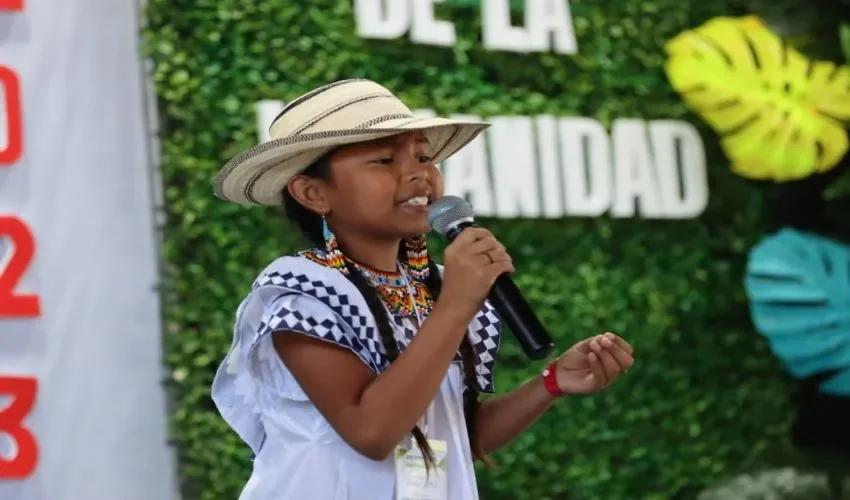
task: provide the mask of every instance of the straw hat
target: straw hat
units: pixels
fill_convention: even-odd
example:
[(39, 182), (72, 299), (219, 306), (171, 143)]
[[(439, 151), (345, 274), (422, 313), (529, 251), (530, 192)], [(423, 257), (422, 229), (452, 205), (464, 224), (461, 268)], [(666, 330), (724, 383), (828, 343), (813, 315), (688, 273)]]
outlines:
[(215, 193), (220, 198), (242, 204), (265, 205), (279, 205), (281, 201), (280, 193), (292, 177), (298, 174), (323, 155), (340, 146), (377, 139), (412, 131), (421, 131), (429, 141), (434, 164), (444, 160), (470, 142), (490, 125), (482, 122), (436, 118), (414, 117), (410, 109), (388, 90), (375, 82), (359, 79), (352, 79), (332, 83), (314, 90), (292, 101), (270, 125), (271, 140), (241, 153), (228, 162), (217, 175), (215, 181)]

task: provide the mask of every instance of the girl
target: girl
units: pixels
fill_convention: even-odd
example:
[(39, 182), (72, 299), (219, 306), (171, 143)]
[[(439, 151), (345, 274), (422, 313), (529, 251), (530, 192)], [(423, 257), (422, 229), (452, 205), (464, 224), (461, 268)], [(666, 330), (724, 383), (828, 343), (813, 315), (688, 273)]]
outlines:
[(223, 168), (215, 182), (218, 197), (245, 204), (283, 205), (287, 216), (317, 248), (275, 260), (261, 272), (237, 312), (233, 344), (213, 382), (213, 398), (222, 416), (255, 452), (253, 473), (240, 498), (244, 500), (382, 500), (405, 499), (473, 500), (478, 498), (473, 462), (513, 440), (564, 394), (593, 393), (609, 385), (633, 364), (631, 346), (610, 332), (581, 341), (549, 365), (540, 376), (505, 395), (479, 402), (479, 392), (494, 393), (492, 374), (500, 338), (500, 320), (485, 298), (497, 275), (515, 270), (504, 247), (486, 229), (467, 229), (445, 249), (444, 267), (437, 266), (427, 255), (424, 234), (429, 231), (428, 205), (443, 195), (441, 176), (435, 165), (465, 146), (487, 127), (484, 123), (417, 117), (386, 88), (366, 80), (344, 80), (317, 89), (289, 103), (271, 125), (272, 140), (238, 155)]

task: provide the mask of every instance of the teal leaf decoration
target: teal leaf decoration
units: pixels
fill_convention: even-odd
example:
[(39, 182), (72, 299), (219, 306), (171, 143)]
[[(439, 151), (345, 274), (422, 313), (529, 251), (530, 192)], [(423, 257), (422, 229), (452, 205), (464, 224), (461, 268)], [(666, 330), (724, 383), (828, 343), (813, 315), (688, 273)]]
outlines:
[(772, 350), (796, 379), (823, 373), (836, 373), (819, 387), (822, 392), (833, 395), (850, 397), (850, 246), (819, 236), (787, 228), (761, 240), (750, 252), (745, 281), (752, 319), (758, 332), (766, 338)]

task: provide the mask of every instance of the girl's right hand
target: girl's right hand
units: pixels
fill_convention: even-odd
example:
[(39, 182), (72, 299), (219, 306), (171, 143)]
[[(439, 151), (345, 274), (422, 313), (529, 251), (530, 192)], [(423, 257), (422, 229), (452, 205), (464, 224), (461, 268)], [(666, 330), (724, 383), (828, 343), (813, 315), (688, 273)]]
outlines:
[(479, 311), (487, 297), (497, 277), (502, 274), (514, 272), (512, 261), (504, 246), (498, 242), (491, 232), (482, 228), (471, 227), (462, 231), (446, 248), (444, 256), (444, 273), (441, 297), (441, 302), (465, 308), (474, 313)]

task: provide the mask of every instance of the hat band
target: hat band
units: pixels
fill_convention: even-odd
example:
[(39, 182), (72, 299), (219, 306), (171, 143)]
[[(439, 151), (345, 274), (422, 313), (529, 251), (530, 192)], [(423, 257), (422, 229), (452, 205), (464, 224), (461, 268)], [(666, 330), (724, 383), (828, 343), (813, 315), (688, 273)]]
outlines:
[(373, 93), (371, 94), (361, 95), (347, 101), (342, 102), (328, 109), (308, 120), (298, 128), (288, 133), (281, 134), (281, 136), (296, 136), (308, 130), (324, 120), (350, 106), (371, 100), (380, 98), (397, 100), (394, 95), (383, 93)]

